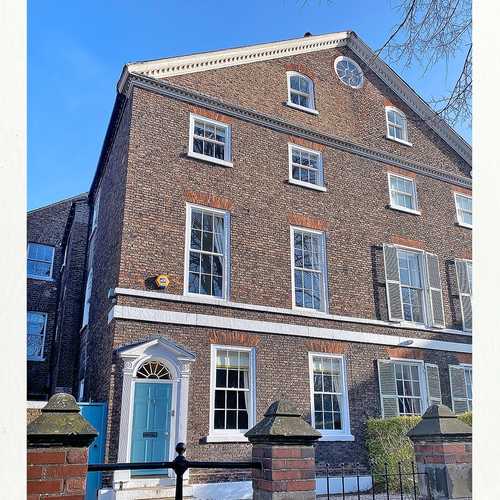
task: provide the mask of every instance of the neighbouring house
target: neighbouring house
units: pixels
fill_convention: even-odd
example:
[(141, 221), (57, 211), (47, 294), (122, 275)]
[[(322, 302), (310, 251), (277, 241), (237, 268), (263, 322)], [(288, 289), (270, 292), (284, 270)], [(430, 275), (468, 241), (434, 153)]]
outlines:
[(49, 395), (57, 391), (73, 392), (76, 387), (74, 371), (78, 364), (81, 317), (82, 290), (85, 277), (83, 273), (86, 255), (89, 207), (86, 193), (28, 212), (27, 221), (27, 349), (27, 400), (47, 400)]
[[(105, 458), (111, 462), (172, 460), (176, 442), (185, 441), (190, 459), (247, 459), (251, 450), (244, 435), (276, 398), (290, 399), (323, 435), (316, 448), (317, 462), (366, 462), (363, 434), (367, 417), (421, 414), (433, 402), (442, 402), (459, 412), (471, 409), (472, 272), (471, 259), (471, 147), (432, 111), (425, 102), (353, 32), (342, 32), (125, 65), (119, 81), (116, 100), (89, 197), (90, 217), (81, 324), (62, 338), (57, 351), (74, 358), (80, 345), (78, 381), (67, 371), (52, 386), (71, 387), (80, 400), (107, 404)], [(116, 471), (105, 492), (113, 498), (142, 498), (146, 487), (167, 492), (173, 477)], [(243, 473), (190, 471), (189, 483), (249, 477)]]

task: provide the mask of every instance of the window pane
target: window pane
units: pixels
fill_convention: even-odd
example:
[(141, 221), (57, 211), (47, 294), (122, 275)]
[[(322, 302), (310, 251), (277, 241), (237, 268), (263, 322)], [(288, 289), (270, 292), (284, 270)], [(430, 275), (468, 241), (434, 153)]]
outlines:
[(200, 275), (198, 274), (193, 273), (189, 273), (189, 292), (192, 293), (199, 293), (200, 279)]
[(222, 368), (216, 370), (216, 387), (220, 387), (224, 388), (227, 387), (227, 370)]
[(248, 429), (248, 412), (246, 411), (238, 411), (238, 429), (244, 429), (242, 430)]
[(214, 428), (217, 429), (224, 429), (225, 411), (223, 410), (216, 410), (214, 413)]
[(221, 390), (216, 390), (215, 393), (215, 408), (217, 409), (224, 408), (225, 406), (225, 391)]
[(226, 401), (226, 407), (229, 409), (236, 409), (237, 407), (237, 392), (235, 391), (226, 391), (227, 400)]

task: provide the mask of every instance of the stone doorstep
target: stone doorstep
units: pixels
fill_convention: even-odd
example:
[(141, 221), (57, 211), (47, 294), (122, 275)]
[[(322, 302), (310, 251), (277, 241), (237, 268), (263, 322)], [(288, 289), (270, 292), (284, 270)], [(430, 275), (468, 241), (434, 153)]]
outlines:
[[(119, 490), (113, 490), (112, 488), (102, 489), (99, 490), (98, 499), (101, 500), (171, 500), (175, 499), (175, 485), (173, 486), (157, 486), (130, 488)], [(184, 485), (183, 492), (183, 499), (192, 499), (192, 485)]]

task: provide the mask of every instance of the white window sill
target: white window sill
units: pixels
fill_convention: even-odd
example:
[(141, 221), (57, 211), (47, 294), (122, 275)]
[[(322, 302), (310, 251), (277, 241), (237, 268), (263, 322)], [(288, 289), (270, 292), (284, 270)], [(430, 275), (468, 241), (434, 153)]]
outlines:
[(299, 313), (307, 313), (307, 315), (311, 315), (315, 316), (319, 315), (319, 317), (330, 317), (330, 315), (325, 311), (323, 309), (319, 310), (312, 308), (303, 307), (297, 306), (293, 303), (292, 308), (293, 311), (297, 311)]
[(319, 115), (319, 112), (318, 111), (314, 109), (301, 106), (294, 103), (290, 101), (287, 101), (286, 104), (288, 106), (295, 109), (306, 112), (311, 114), (318, 115)]
[(184, 292), (184, 296), (189, 297), (197, 298), (200, 302), (204, 302), (212, 304), (216, 304), (225, 305), (229, 302), (226, 298), (217, 297), (212, 295), (189, 292), (185, 290)]
[(235, 434), (225, 434), (217, 435), (211, 434), (205, 437), (205, 441), (208, 443), (214, 443), (237, 442), (248, 442), (248, 438), (240, 433)]
[(227, 167), (233, 167), (233, 163), (228, 161), (219, 159), (214, 157), (204, 155), (194, 152), (189, 152), (188, 151), (187, 156), (193, 158), (201, 160), (219, 165)]
[(349, 434), (340, 434), (328, 433), (324, 432), (319, 440), (320, 441), (327, 441), (331, 442), (336, 441), (354, 441), (355, 439), (353, 435)]
[(396, 206), (391, 204), (390, 206), (389, 204), (389, 208), (399, 211), (412, 214), (415, 215), (421, 215), (421, 211), (419, 210), (410, 209), (405, 207)]
[(27, 278), (30, 279), (39, 280), (44, 281), (53, 282), (55, 281), (54, 278), (50, 277), (41, 276), (33, 275), (29, 275), (28, 273)]
[(327, 191), (326, 187), (309, 183), (304, 182), (293, 178), (289, 178), (289, 183), (310, 189), (319, 191), (323, 192)]
[(457, 222), (457, 225), (461, 227), (467, 228), (468, 229), (472, 229), (473, 226), (471, 225), (459, 222)]
[(395, 138), (388, 135), (386, 135), (386, 138), (389, 140), (405, 145), (411, 147), (413, 146), (413, 144), (407, 141)]

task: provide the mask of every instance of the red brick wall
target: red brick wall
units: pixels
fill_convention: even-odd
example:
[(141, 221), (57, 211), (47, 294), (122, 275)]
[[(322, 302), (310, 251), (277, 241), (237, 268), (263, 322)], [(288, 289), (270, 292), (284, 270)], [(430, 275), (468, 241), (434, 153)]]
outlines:
[[(405, 104), (346, 47), (331, 49), (286, 57), (278, 59), (169, 77), (172, 83), (197, 90), (225, 101), (275, 116), (311, 129), (349, 139), (369, 147), (392, 153), (451, 172), (466, 175), (470, 174), (470, 167)], [(314, 115), (285, 106), (288, 97), (286, 72), (291, 66), (301, 67), (315, 84), (315, 102), (319, 115)], [(408, 121), (408, 135), (411, 147), (386, 139), (385, 106), (389, 104), (396, 106), (406, 114)], [(347, 55), (359, 63), (365, 74), (365, 83), (361, 89), (353, 89), (343, 84), (337, 76), (333, 67), (334, 59), (340, 55)]]
[(84, 500), (87, 468), (87, 448), (60, 448), (37, 448), (29, 449), (27, 453), (27, 500), (40, 500), (50, 498), (73, 500)]

